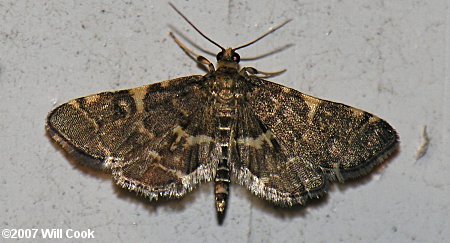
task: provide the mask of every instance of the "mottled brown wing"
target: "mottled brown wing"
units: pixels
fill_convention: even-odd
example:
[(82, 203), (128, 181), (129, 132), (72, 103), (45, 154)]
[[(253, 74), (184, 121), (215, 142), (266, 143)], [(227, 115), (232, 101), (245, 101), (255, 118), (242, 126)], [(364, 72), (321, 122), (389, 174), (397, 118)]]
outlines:
[(237, 139), (237, 158), (233, 173), (239, 183), (244, 185), (256, 194), (276, 204), (287, 206), (295, 204), (302, 204), (307, 198), (319, 196), (325, 192), (328, 181), (343, 180), (358, 177), (367, 173), (376, 165), (383, 161), (396, 147), (398, 140), (397, 133), (388, 123), (373, 115), (355, 108), (341, 104), (318, 99), (274, 83), (263, 80), (256, 80), (257, 85), (249, 97), (247, 107), (240, 112), (240, 127)]
[(255, 114), (252, 108), (243, 104), (241, 108), (238, 112), (238, 120), (236, 132), (236, 150), (231, 153), (232, 174), (234, 181), (245, 186), (253, 193), (278, 205), (289, 206), (296, 204), (303, 204), (308, 197), (314, 197), (322, 194), (327, 185), (327, 181), (323, 174), (300, 156), (292, 156), (270, 128), (263, 123)]
[(97, 167), (111, 169), (117, 183), (123, 187), (139, 192), (153, 199), (160, 197), (180, 197), (201, 182), (211, 180), (217, 165), (218, 151), (213, 139), (215, 121), (211, 120), (211, 108), (207, 104), (207, 98), (202, 88), (202, 76), (190, 76), (128, 90), (102, 93), (73, 100), (54, 109), (48, 116), (47, 126), (54, 139), (63, 144), (66, 149), (73, 150), (90, 158), (94, 161), (92, 165)]

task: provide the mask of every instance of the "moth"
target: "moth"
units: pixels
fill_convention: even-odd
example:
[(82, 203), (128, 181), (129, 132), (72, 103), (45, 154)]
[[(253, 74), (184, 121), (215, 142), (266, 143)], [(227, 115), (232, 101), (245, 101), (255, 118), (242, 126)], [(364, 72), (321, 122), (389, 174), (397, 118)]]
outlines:
[(341, 182), (367, 174), (374, 167), (386, 159), (398, 146), (398, 134), (387, 122), (372, 114), (346, 105), (320, 99), (263, 79), (279, 73), (263, 73), (251, 67), (239, 68), (240, 56), (236, 51), (257, 41), (283, 26), (286, 22), (247, 44), (234, 48), (224, 48), (203, 34), (184, 15), (171, 5), (196, 31), (222, 50), (217, 54), (217, 68), (205, 58), (197, 55), (188, 49), (171, 34), (178, 45), (188, 54), (208, 68), (206, 75), (193, 75), (131, 89), (101, 93), (75, 99), (59, 106), (48, 114), (46, 127), (51, 137), (69, 151), (83, 156), (85, 163), (94, 167), (109, 170), (118, 185), (154, 200), (161, 198), (180, 198), (203, 182), (214, 181), (215, 205), (219, 222), (222, 223), (228, 203), (229, 186), (232, 181), (248, 188), (250, 192), (276, 205), (283, 206), (303, 205), (308, 199), (319, 197), (325, 193), (330, 182), (337, 181)]

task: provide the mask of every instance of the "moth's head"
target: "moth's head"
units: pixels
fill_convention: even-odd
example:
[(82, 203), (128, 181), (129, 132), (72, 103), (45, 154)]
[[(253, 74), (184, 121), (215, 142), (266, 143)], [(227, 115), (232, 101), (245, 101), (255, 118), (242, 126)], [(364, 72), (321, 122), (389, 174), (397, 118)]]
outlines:
[(239, 54), (234, 51), (234, 49), (230, 48), (226, 48), (228, 49), (224, 49), (217, 54), (216, 57), (218, 62), (229, 62), (238, 64), (240, 62), (240, 58)]
[[(240, 46), (233, 48), (226, 48), (226, 49), (208, 37), (204, 34), (185, 16), (171, 3), (168, 4), (183, 18), (202, 36), (210, 42), (220, 48), (221, 50), (216, 56), (218, 63), (218, 67), (224, 66), (233, 67), (237, 67), (240, 61), (240, 57), (236, 50), (249, 46), (262, 39), (268, 35), (279, 29), (286, 24), (292, 20), (287, 20), (280, 25), (270, 30), (261, 36), (257, 38), (252, 41)], [(187, 52), (203, 59), (203, 57), (196, 55), (177, 40), (175, 39), (179, 46)]]

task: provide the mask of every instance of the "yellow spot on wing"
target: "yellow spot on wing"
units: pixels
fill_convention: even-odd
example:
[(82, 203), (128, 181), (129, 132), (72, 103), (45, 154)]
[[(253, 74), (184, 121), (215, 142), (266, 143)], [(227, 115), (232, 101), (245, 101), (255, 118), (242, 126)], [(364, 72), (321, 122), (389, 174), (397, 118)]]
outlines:
[(177, 137), (175, 143), (179, 143), (182, 137), (187, 136), (189, 135), (183, 130), (184, 129), (180, 126), (176, 126), (173, 130), (173, 133), (177, 135)]
[(351, 107), (350, 109), (353, 113), (354, 116), (359, 118), (360, 117), (364, 116), (364, 111), (360, 110), (356, 108)]
[(291, 89), (286, 87), (282, 87), (282, 91), (286, 93), (290, 93), (291, 91)]
[(142, 113), (144, 109), (144, 99), (147, 93), (147, 86), (142, 86), (144, 87), (140, 87), (132, 89), (129, 90), (130, 95), (132, 96), (135, 102), (136, 106), (136, 110), (138, 113)]
[(155, 159), (155, 160), (160, 161), (162, 157), (159, 155), (160, 154), (155, 151), (151, 150), (147, 152), (148, 157)]
[(243, 145), (252, 147), (258, 149), (262, 149), (262, 146), (265, 141), (270, 147), (273, 147), (273, 145), (271, 141), (271, 139), (273, 136), (272, 132), (269, 129), (266, 133), (262, 134), (256, 138), (248, 138), (250, 137), (243, 138), (239, 138), (238, 140), (238, 144), (242, 144)]
[(179, 143), (182, 137), (185, 137), (186, 139), (186, 145), (189, 146), (197, 144), (208, 143), (215, 141), (210, 137), (206, 135), (200, 135), (194, 136), (190, 135), (184, 131), (182, 127), (178, 126), (177, 126), (173, 129), (173, 133), (177, 135), (177, 137), (174, 143), (174, 144)]
[(84, 98), (84, 100), (86, 103), (88, 105), (97, 101), (100, 99), (100, 95), (99, 94), (95, 94), (95, 95), (88, 96)]
[(158, 163), (153, 165), (156, 167), (158, 167), (164, 170), (165, 171), (169, 172), (173, 174), (177, 177), (181, 179), (181, 178), (185, 176), (186, 174), (179, 170), (176, 170), (168, 168)]
[(373, 117), (370, 117), (368, 122), (370, 123), (374, 123), (380, 120), (381, 119), (375, 116), (371, 116)]
[(308, 116), (308, 123), (310, 123), (311, 124), (316, 112), (318, 107), (322, 102), (321, 100), (307, 95), (302, 94), (302, 97), (309, 109)]
[(80, 105), (78, 101), (77, 100), (73, 100), (67, 103), (72, 106), (76, 109), (79, 109), (80, 107)]
[(164, 81), (160, 83), (160, 86), (163, 88), (169, 87), (171, 84), (171, 80), (166, 80), (168, 81)]

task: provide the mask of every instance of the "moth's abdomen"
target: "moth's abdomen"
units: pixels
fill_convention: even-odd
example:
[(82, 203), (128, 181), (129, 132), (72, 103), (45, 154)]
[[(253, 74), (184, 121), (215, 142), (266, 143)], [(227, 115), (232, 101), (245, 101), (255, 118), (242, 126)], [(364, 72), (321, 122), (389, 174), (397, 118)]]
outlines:
[[(216, 208), (217, 212), (221, 215), (224, 214), (227, 206), (227, 201), (229, 192), (230, 176), (230, 172), (228, 164), (228, 159), (226, 158), (222, 158), (218, 165), (215, 178), (215, 194)], [(228, 147), (222, 147), (222, 155), (226, 154), (226, 151), (225, 153), (223, 152), (228, 150)]]
[(216, 210), (218, 214), (219, 223), (221, 223), (223, 219), (227, 205), (228, 196), (229, 192), (230, 178), (230, 147), (234, 145), (232, 143), (234, 135), (233, 130), (234, 130), (235, 118), (236, 111), (234, 106), (229, 103), (222, 103), (217, 110), (216, 116), (219, 122), (218, 130), (217, 134), (217, 138), (221, 148), (221, 155), (218, 166), (216, 171), (215, 182), (215, 192)]

